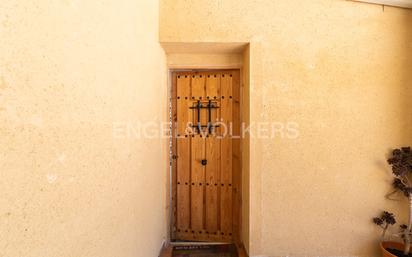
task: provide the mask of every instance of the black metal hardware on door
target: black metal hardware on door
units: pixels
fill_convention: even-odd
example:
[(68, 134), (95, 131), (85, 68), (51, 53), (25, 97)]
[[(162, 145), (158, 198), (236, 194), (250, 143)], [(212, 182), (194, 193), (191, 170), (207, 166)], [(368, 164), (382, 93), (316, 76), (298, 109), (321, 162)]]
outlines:
[(207, 165), (207, 161), (208, 160), (204, 159), (202, 161), (201, 159), (201, 163), (203, 166)]
[[(210, 134), (217, 127), (219, 127), (219, 125), (213, 125), (211, 118), (212, 118), (212, 109), (218, 109), (219, 107), (214, 104), (210, 99), (207, 104), (208, 105), (204, 105), (198, 100), (195, 106), (189, 107), (191, 109), (196, 109), (197, 111), (197, 123), (196, 125), (192, 125), (192, 127), (196, 129), (198, 133), (202, 132), (203, 128), (207, 128), (208, 133)], [(201, 109), (207, 109), (208, 111), (208, 120), (207, 125), (202, 125), (201, 122)]]

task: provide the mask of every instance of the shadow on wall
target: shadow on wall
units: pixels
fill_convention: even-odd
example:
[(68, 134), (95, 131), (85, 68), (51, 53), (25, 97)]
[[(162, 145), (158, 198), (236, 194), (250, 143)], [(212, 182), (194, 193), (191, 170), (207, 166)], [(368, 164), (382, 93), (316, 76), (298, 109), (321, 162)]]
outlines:
[(402, 33), (404, 34), (404, 39), (402, 43), (402, 52), (399, 56), (404, 57), (399, 59), (399, 63), (396, 64), (400, 66), (405, 68), (401, 69), (402, 73), (400, 77), (400, 83), (405, 90), (401, 93), (400, 103), (401, 117), (404, 118), (402, 134), (406, 141), (411, 136), (412, 120), (411, 109), (412, 111), (412, 9), (410, 9), (409, 12), (403, 12), (404, 25), (402, 29)]

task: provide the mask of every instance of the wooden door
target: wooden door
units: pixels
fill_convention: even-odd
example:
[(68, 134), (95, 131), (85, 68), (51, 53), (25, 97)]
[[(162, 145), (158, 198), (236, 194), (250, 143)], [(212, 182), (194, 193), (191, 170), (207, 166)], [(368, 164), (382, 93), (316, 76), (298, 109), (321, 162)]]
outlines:
[(172, 145), (173, 156), (172, 161), (173, 216), (172, 239), (178, 240), (226, 242), (235, 242), (239, 235), (241, 170), (240, 165), (240, 87), (239, 70), (212, 70), (214, 71), (182, 72), (173, 72), (172, 107), (173, 122)]

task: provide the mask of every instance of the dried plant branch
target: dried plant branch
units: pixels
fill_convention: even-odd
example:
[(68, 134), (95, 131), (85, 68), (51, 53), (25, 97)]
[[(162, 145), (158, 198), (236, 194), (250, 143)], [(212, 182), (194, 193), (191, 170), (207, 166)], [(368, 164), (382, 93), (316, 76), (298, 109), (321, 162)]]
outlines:
[(390, 200), (396, 201), (400, 201), (400, 199), (392, 198), (390, 197), (393, 195), (399, 192), (398, 191), (396, 188), (395, 190), (394, 190), (391, 192), (385, 195), (385, 199), (386, 198)]

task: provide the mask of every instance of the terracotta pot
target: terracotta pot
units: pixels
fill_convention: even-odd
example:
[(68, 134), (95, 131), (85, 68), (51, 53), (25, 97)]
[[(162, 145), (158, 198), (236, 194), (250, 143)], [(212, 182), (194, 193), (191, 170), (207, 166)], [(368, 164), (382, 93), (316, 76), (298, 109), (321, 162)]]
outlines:
[(397, 256), (393, 254), (386, 250), (386, 248), (391, 248), (403, 251), (404, 249), (404, 244), (402, 243), (390, 241), (385, 241), (380, 243), (380, 247), (382, 252), (382, 256), (385, 257), (397, 257)]

